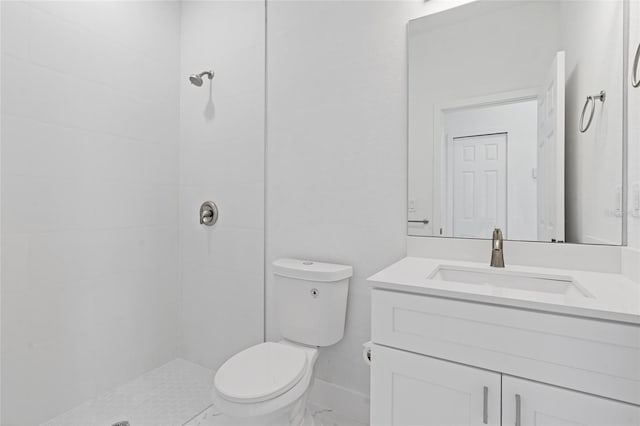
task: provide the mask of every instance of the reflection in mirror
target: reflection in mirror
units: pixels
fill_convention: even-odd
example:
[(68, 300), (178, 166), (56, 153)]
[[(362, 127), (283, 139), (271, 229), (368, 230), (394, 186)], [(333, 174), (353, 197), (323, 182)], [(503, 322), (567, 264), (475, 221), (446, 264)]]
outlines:
[(507, 239), (516, 240), (606, 244), (621, 244), (623, 224), (622, 206), (623, 122), (623, 2), (616, 0), (558, 1), (480, 1), (410, 21), (408, 27), (409, 170), (408, 235), (474, 238), (490, 238), (494, 227), (500, 227)]

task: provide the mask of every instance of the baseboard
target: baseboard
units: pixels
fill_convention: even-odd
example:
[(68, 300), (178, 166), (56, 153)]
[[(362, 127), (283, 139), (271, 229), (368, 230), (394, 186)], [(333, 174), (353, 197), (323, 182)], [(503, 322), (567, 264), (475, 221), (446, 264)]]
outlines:
[(321, 408), (330, 409), (344, 417), (351, 419), (362, 424), (370, 424), (370, 419), (369, 410), (370, 404), (369, 395), (363, 394), (319, 379), (315, 379), (309, 398), (309, 402)]

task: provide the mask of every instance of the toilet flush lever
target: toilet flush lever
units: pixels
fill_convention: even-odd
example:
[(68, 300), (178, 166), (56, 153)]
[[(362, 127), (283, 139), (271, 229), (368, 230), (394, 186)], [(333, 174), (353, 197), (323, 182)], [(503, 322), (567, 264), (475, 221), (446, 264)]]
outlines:
[(205, 201), (200, 208), (200, 224), (208, 226), (213, 226), (217, 222), (219, 215), (218, 209), (215, 203), (211, 201)]

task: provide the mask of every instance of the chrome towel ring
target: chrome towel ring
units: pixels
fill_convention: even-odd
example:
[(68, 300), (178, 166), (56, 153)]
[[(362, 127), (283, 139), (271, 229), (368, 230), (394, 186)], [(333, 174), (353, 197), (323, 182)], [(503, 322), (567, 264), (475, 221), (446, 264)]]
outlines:
[[(599, 94), (587, 96), (582, 112), (580, 120), (580, 132), (585, 133), (589, 128), (592, 122), (594, 115), (595, 111), (596, 99), (604, 103), (606, 97), (606, 93), (603, 89)], [(588, 120), (586, 124), (584, 122), (585, 114), (590, 105), (591, 107)]]
[(632, 74), (631, 72), (632, 80), (632, 84), (634, 88), (636, 88), (640, 86), (640, 76), (638, 76), (638, 71), (640, 59), (640, 44), (639, 44), (635, 54), (635, 57), (633, 65)]

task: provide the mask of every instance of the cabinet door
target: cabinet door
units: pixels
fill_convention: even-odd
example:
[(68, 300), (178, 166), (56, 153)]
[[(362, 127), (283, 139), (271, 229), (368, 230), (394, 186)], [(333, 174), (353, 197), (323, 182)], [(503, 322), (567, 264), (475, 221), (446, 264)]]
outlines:
[(372, 352), (371, 377), (371, 424), (383, 426), (407, 426), (412, 425), (431, 426), (500, 425), (500, 374), (390, 348), (374, 345)]
[(503, 425), (508, 426), (573, 426), (577, 425), (586, 426), (640, 426), (640, 407), (595, 396), (553, 386), (516, 378), (504, 375), (502, 382), (502, 395)]

